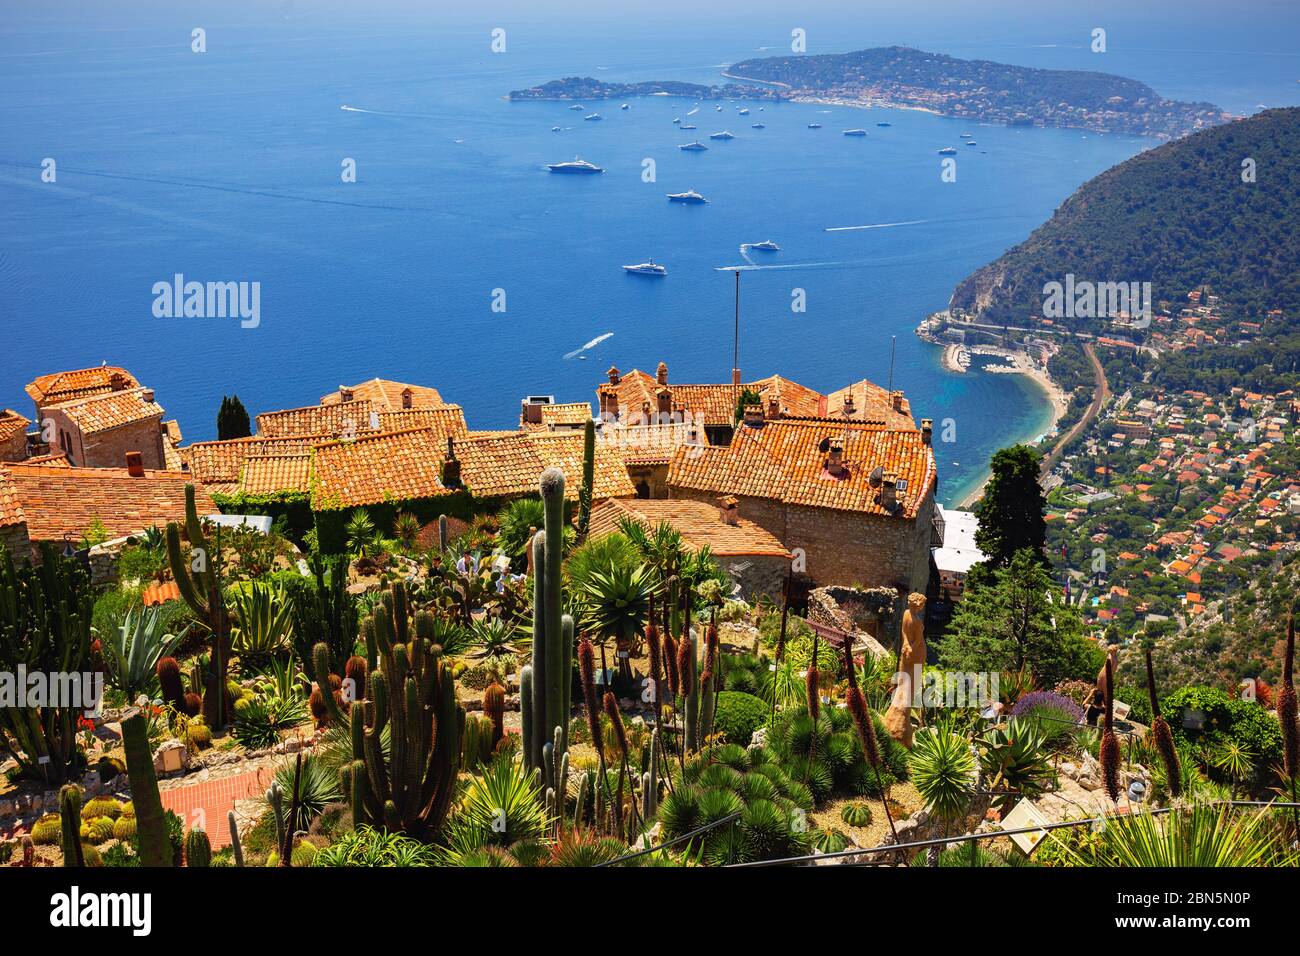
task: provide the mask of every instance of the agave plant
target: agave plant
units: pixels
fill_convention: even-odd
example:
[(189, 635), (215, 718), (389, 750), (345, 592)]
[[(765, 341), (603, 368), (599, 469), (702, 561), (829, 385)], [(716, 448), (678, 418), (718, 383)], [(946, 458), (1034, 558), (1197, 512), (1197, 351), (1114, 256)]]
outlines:
[(408, 512), (400, 512), (395, 516), (393, 526), (393, 537), (407, 550), (413, 549), (417, 542), (421, 528), (420, 520)]
[(232, 647), (241, 657), (254, 661), (265, 661), (275, 656), (290, 646), (293, 634), (294, 608), (284, 588), (256, 582), (244, 587), (236, 588), (231, 595), (230, 605), (237, 623), (232, 630)]
[[(328, 804), (341, 801), (343, 797), (339, 785), (339, 776), (314, 755), (305, 755), (302, 760), (301, 775), (298, 781), (297, 815), (287, 823), (293, 832), (306, 831), (313, 820), (322, 813)], [(291, 795), (294, 791), (296, 768), (293, 763), (287, 763), (276, 772), (274, 780), (279, 783), (283, 793)]]
[(1253, 772), (1257, 754), (1239, 740), (1228, 738), (1223, 741), (1213, 753), (1211, 758), (1214, 766), (1224, 773), (1230, 780), (1234, 796), (1238, 785), (1244, 782)]
[(976, 740), (979, 764), (989, 789), (1000, 794), (993, 803), (1005, 810), (1024, 797), (1034, 798), (1044, 793), (1055, 780), (1050, 754), (1046, 745), (1047, 735), (1034, 722), (1012, 717), (1004, 727), (992, 727)]
[(589, 632), (599, 641), (613, 639), (624, 649), (642, 634), (648, 615), (653, 586), (650, 570), (642, 565), (619, 564), (592, 571), (582, 579), (575, 582), (579, 589), (583, 606), (582, 627)]
[[(974, 794), (976, 771), (976, 758), (966, 740), (943, 727), (928, 726), (917, 732), (911, 757), (911, 772), (912, 780), (928, 811), (942, 822), (946, 831), (951, 824), (965, 815)], [(938, 848), (932, 846), (930, 854), (932, 864), (937, 864)]]
[(344, 529), (349, 553), (360, 558), (372, 557), (380, 550), (381, 540), (378, 530), (367, 512), (362, 509), (356, 509), (351, 514)]
[[(519, 650), (514, 642), (516, 631), (499, 618), (492, 617), (475, 620), (468, 631), (469, 643), (479, 647), (470, 657), (488, 659), (515, 655)], [(443, 650), (447, 652), (445, 644)]]
[(95, 634), (99, 638), (110, 682), (132, 702), (140, 693), (147, 693), (156, 681), (156, 665), (161, 658), (170, 655), (188, 631), (188, 626), (178, 634), (164, 633), (164, 616), (159, 606), (140, 608), (137, 616), (135, 608), (128, 610), (124, 623), (106, 635)]
[(313, 866), (336, 867), (348, 866), (365, 867), (432, 866), (437, 862), (435, 849), (411, 838), (362, 825), (344, 835), (336, 842), (321, 850), (313, 860)]
[(548, 832), (552, 821), (544, 806), (540, 782), (536, 775), (526, 773), (521, 764), (503, 755), (492, 760), (480, 776), (474, 776), (465, 789), (458, 805), (449, 816), (443, 831), (447, 846), (444, 860), (449, 865), (460, 865), (460, 858), (469, 853), (490, 846), (506, 847), (521, 841), (541, 840)]

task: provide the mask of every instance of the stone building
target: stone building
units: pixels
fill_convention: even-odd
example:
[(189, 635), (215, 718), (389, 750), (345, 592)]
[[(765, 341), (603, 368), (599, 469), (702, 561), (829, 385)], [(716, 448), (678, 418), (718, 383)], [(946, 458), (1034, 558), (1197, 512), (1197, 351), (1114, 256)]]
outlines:
[(18, 462), (28, 458), (28, 446), (27, 431), (30, 421), (15, 411), (3, 408), (0, 412), (0, 461)]

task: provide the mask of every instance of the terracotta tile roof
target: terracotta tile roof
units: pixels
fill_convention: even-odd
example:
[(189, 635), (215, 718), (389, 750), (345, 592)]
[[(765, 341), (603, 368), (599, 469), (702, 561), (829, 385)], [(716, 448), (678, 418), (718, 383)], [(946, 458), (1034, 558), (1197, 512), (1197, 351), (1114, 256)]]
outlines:
[(16, 487), (4, 467), (0, 466), (0, 527), (5, 527), (25, 524), (26, 516)]
[[(491, 497), (536, 494), (541, 471), (553, 466), (560, 468), (566, 476), (566, 493), (575, 499), (582, 477), (583, 433), (562, 431), (517, 433), (496, 437), (473, 437), (455, 442), (456, 457), (461, 461), (461, 479), (477, 497)], [(597, 442), (595, 459), (594, 494), (596, 498), (630, 496), (636, 494), (619, 448)]]
[(304, 453), (251, 455), (245, 461), (239, 484), (240, 492), (253, 495), (289, 492), (308, 493), (311, 485), (311, 453)]
[(852, 395), (855, 420), (883, 422), (893, 428), (916, 428), (908, 400), (900, 393), (900, 407), (895, 410), (890, 392), (886, 389), (865, 379), (828, 394), (824, 417), (842, 418), (846, 396)]
[(57, 453), (31, 457), (24, 460), (21, 464), (32, 465), (44, 465), (50, 467), (72, 467), (65, 452), (59, 452)]
[(681, 499), (607, 499), (596, 506), (591, 515), (589, 535), (595, 539), (617, 531), (620, 519), (627, 517), (650, 529), (665, 520), (682, 535), (685, 544), (693, 551), (707, 545), (717, 556), (768, 556), (789, 557), (790, 553), (774, 535), (741, 516), (735, 526), (722, 522), (719, 508), (707, 503)]
[(107, 431), (140, 421), (156, 418), (161, 421), (163, 408), (152, 399), (152, 390), (133, 388), (126, 390), (95, 395), (61, 403), (54, 406), (76, 424), (83, 434), (92, 434)]
[(26, 393), (40, 406), (62, 402), (82, 397), (113, 391), (114, 376), (118, 376), (120, 388), (134, 388), (140, 385), (133, 375), (122, 368), (113, 366), (101, 366), (93, 368), (55, 373), (39, 377), (25, 387)]
[(144, 606), (160, 605), (168, 601), (180, 599), (179, 587), (175, 581), (169, 581), (162, 583), (154, 582), (144, 589), (141, 600)]
[(31, 424), (29, 420), (15, 411), (3, 408), (0, 412), (0, 442), (6, 441), (20, 433), (25, 433), (27, 426)]
[[(131, 477), (125, 468), (71, 468), (11, 463), (0, 469), (0, 524), (12, 523), (12, 508), (15, 502), (25, 516), (30, 539), (34, 541), (61, 541), (66, 536), (81, 536), (97, 518), (112, 538), (139, 532), (149, 527), (184, 520), (186, 475), (165, 471), (146, 471), (142, 477)], [(196, 484), (196, 505), (201, 515), (218, 511), (204, 487)], [(7, 482), (13, 492), (2, 490)]]
[(593, 418), (593, 409), (589, 403), (577, 402), (573, 403), (558, 403), (539, 406), (541, 422), (526, 422), (521, 411), (521, 428), (530, 431), (544, 431), (556, 428), (578, 428)]
[[(839, 421), (787, 419), (738, 429), (729, 448), (679, 448), (669, 466), (669, 486), (723, 494), (769, 498), (792, 504), (914, 519), (921, 503), (935, 489), (937, 473), (931, 447), (924, 444), (919, 429), (893, 429), (877, 424)], [(878, 466), (908, 484), (897, 493), (902, 507), (892, 512), (881, 505), (879, 488), (871, 485), (869, 475)], [(834, 478), (826, 471), (824, 446), (829, 440), (843, 441), (846, 475)]]
[(384, 502), (428, 498), (450, 493), (441, 483), (440, 474), (446, 446), (434, 431), (426, 428), (401, 432), (368, 434), (351, 441), (333, 441), (317, 445), (313, 453), (314, 482), (311, 487), (312, 508), (316, 510), (334, 510)]
[(226, 486), (234, 485), (237, 490), (244, 464), (250, 456), (307, 454), (313, 445), (329, 437), (325, 435), (276, 438), (253, 437), (196, 443), (179, 450), (193, 477), (214, 491), (228, 492)]
[(416, 428), (430, 428), (444, 440), (449, 435), (459, 437), (466, 435), (468, 431), (462, 406), (452, 404), (436, 407), (394, 411), (379, 411), (377, 414), (379, 430), (387, 432), (410, 430)]
[(666, 464), (670, 461), (678, 448), (684, 446), (708, 446), (707, 429), (692, 422), (667, 422), (660, 424), (638, 425), (624, 425), (620, 423), (604, 422), (597, 433), (598, 445), (603, 444), (619, 451), (625, 464), (631, 466), (646, 466)]
[(318, 436), (323, 435), (333, 437), (363, 434), (374, 430), (371, 426), (371, 413), (376, 410), (368, 399), (346, 403), (309, 406), (259, 414), (257, 418), (257, 429), (260, 437), (275, 438)]
[[(350, 388), (353, 394), (353, 400), (370, 401), (378, 411), (398, 411), (408, 407), (404, 402), (404, 392), (410, 390), (410, 408), (418, 409), (435, 408), (445, 404), (437, 390), (431, 387), (413, 385), (376, 378), (354, 386), (341, 386), (341, 388)], [(334, 405), (342, 402), (341, 391), (337, 390), (321, 397), (321, 405)]]

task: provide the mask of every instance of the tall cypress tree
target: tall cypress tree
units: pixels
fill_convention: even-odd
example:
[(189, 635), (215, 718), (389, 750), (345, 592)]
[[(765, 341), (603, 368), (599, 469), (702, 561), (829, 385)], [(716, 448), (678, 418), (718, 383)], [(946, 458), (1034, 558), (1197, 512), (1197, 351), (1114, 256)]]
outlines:
[(993, 569), (1007, 566), (1018, 550), (1029, 549), (1045, 564), (1044, 552), (1046, 533), (1045, 512), (1046, 502), (1039, 482), (1040, 456), (1028, 446), (1018, 445), (997, 451), (991, 461), (991, 476), (975, 511), (978, 521), (976, 542)]
[(224, 396), (217, 417), (217, 431), (219, 440), (247, 437), (251, 434), (251, 425), (249, 415), (237, 395)]

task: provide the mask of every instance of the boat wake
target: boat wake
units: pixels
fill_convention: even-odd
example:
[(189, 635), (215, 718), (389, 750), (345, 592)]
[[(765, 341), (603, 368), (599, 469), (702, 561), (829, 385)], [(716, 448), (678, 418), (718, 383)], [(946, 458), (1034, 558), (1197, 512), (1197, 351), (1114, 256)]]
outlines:
[(587, 342), (583, 346), (564, 355), (563, 358), (567, 360), (572, 359), (593, 348), (614, 335), (614, 332), (607, 332)]
[(920, 220), (916, 220), (871, 224), (848, 226), (829, 227), (825, 228), (824, 232), (856, 231), (860, 231), (914, 225), (932, 222), (933, 220), (925, 219)]

